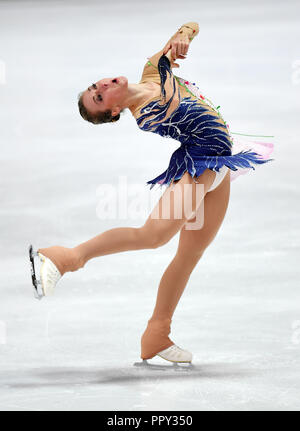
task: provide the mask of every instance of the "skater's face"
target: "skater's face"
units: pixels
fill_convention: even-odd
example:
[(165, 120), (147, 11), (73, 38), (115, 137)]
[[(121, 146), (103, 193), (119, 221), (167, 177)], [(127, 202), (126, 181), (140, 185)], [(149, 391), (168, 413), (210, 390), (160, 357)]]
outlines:
[(123, 108), (124, 101), (126, 97), (128, 89), (128, 81), (126, 77), (122, 76), (114, 78), (105, 78), (94, 83), (89, 86), (84, 92), (82, 97), (82, 101), (85, 107), (92, 115), (101, 112), (108, 110), (112, 110), (112, 116), (118, 115)]

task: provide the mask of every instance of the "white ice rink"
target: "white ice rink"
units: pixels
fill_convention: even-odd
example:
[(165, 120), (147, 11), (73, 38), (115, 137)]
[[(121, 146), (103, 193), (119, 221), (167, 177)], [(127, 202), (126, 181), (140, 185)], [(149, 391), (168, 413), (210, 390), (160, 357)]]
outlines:
[[(243, 1), (107, 1), (15, 1), (0, 1), (0, 164), (0, 263), (0, 410), (300, 410), (300, 270), (299, 114), (300, 98), (300, 1), (265, 0)], [(120, 176), (125, 176), (129, 185), (136, 184), (143, 188), (147, 199), (160, 196), (160, 192), (143, 185), (166, 169), (171, 155), (178, 143), (138, 129), (129, 111), (125, 112), (118, 123), (94, 126), (81, 120), (77, 106), (77, 93), (102, 77), (127, 76), (130, 82), (138, 82), (147, 57), (158, 51), (182, 24), (189, 21), (198, 21), (200, 28), (199, 36), (192, 42), (187, 58), (174, 73), (196, 83), (221, 110), (232, 131), (275, 136), (274, 162), (260, 166), (232, 183), (230, 204), (223, 224), (216, 238), (195, 269), (173, 317), (171, 338), (176, 344), (193, 352), (195, 369), (191, 371), (145, 370), (133, 367), (133, 363), (140, 360), (140, 338), (152, 313), (159, 281), (177, 248), (178, 234), (162, 248), (109, 255), (88, 262), (85, 268), (65, 275), (58, 285), (55, 297), (38, 301), (33, 298), (27, 252), (30, 242), (36, 248), (59, 244), (70, 248), (112, 227), (143, 225), (150, 208), (136, 217), (102, 219), (99, 215), (99, 186), (107, 182), (117, 188)]]

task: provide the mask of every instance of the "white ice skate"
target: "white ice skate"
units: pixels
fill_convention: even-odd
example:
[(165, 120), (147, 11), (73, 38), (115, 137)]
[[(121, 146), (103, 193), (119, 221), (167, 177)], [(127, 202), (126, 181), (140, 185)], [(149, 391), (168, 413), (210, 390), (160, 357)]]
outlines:
[(169, 347), (157, 353), (157, 355), (164, 359), (172, 362), (181, 363), (191, 363), (192, 359), (192, 353), (186, 350), (181, 349), (180, 347), (175, 344), (174, 344)]
[[(54, 294), (55, 286), (62, 276), (54, 263), (48, 258), (38, 252), (34, 252), (31, 244), (29, 247), (29, 255), (31, 267), (31, 272), (32, 282), (34, 290), (34, 295), (37, 299), (41, 299), (45, 296), (49, 296)], [(39, 271), (40, 275), (40, 279), (37, 279), (35, 269), (34, 257), (38, 257), (40, 262), (40, 266)]]
[[(192, 354), (188, 351), (181, 348), (175, 344), (157, 353), (156, 355), (170, 362), (172, 362), (176, 369), (183, 369), (187, 370), (193, 368), (192, 361)], [(148, 359), (143, 359), (142, 362), (138, 362), (134, 363), (135, 366), (139, 366), (156, 369), (165, 370), (170, 368), (170, 366), (166, 366), (158, 364), (154, 364), (148, 363)], [(178, 366), (178, 364), (186, 364), (189, 366)]]

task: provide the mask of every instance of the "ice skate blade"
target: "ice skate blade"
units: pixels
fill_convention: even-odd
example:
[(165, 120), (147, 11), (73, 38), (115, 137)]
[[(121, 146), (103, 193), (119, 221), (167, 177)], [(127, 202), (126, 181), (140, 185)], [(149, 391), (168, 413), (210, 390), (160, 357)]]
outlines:
[(31, 273), (31, 277), (33, 289), (34, 297), (39, 300), (43, 299), (44, 294), (42, 288), (40, 280), (37, 280), (35, 270), (34, 257), (39, 255), (37, 254), (38, 253), (33, 251), (33, 247), (30, 243), (29, 248), (29, 256)]
[(148, 360), (143, 359), (141, 362), (135, 362), (133, 365), (137, 367), (147, 369), (167, 371), (167, 370), (182, 371), (190, 371), (194, 369), (194, 365), (190, 362), (184, 362), (180, 363), (171, 361), (167, 361), (172, 363), (172, 365), (154, 364), (149, 363)]

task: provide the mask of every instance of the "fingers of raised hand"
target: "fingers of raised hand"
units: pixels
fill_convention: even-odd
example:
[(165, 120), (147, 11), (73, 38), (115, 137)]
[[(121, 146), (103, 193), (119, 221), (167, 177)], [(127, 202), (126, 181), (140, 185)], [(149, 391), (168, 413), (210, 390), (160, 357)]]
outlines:
[(175, 42), (173, 45), (172, 43), (171, 55), (174, 60), (177, 58), (177, 45)]
[(183, 41), (174, 42), (174, 52), (176, 49), (176, 58), (179, 58), (184, 59), (187, 54), (189, 46), (189, 44)]
[(183, 45), (183, 51), (184, 55), (187, 55), (189, 47), (189, 43), (186, 43), (186, 41)]
[(186, 56), (188, 52), (189, 44), (185, 42), (182, 42), (180, 46), (180, 53), (178, 54)]
[[(189, 48), (189, 44), (185, 41), (173, 41), (172, 43), (168, 44), (164, 50), (164, 52), (165, 56), (170, 50), (170, 56), (173, 61), (177, 59), (177, 58), (181, 59), (185, 59)], [(179, 65), (175, 66), (179, 68)]]

